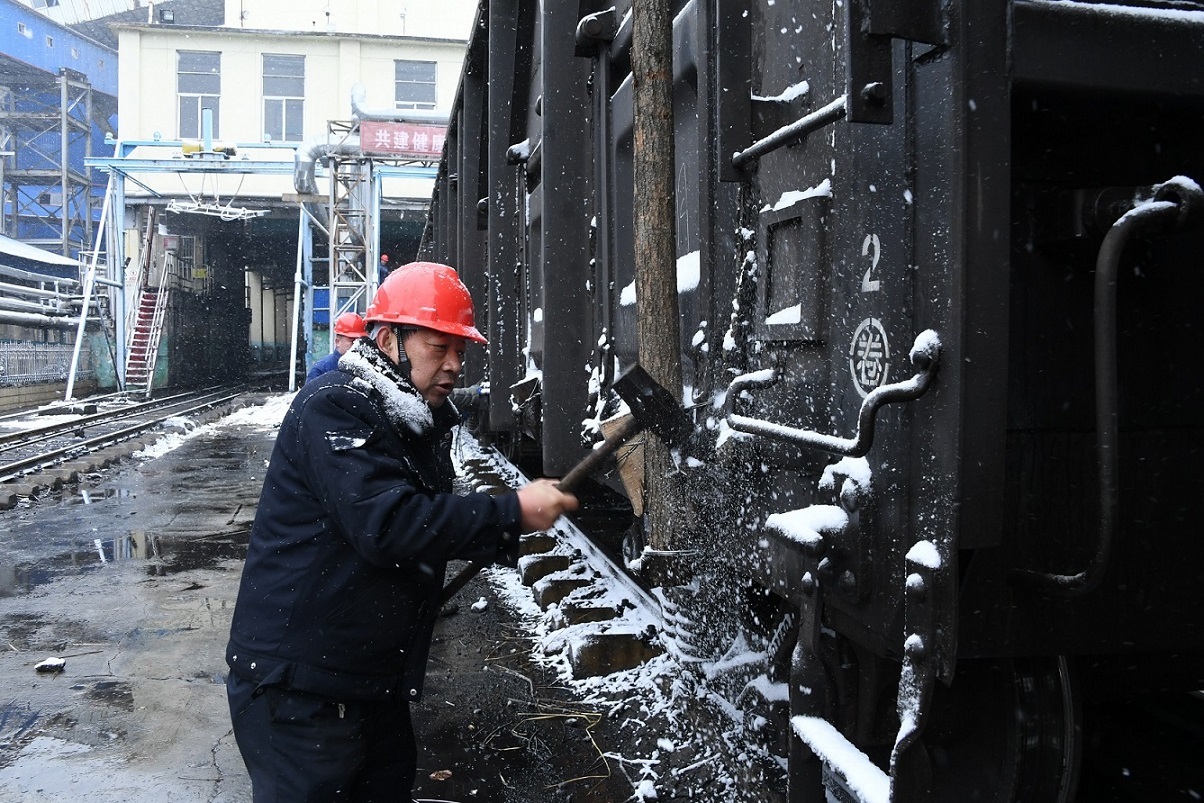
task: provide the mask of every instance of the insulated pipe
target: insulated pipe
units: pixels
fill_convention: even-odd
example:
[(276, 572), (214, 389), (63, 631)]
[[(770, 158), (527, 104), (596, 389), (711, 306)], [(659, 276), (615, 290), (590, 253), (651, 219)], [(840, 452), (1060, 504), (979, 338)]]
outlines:
[(29, 327), (47, 327), (63, 329), (68, 329), (80, 325), (82, 319), (75, 317), (57, 317), (40, 314), (29, 313), (5, 310), (0, 310), (0, 324), (11, 324)]
[(62, 292), (0, 282), (0, 292), (10, 295), (65, 300), (72, 298), (78, 298), (79, 294), (78, 290), (71, 292)]
[(357, 82), (351, 90), (351, 98), (352, 114), (355, 119), (361, 120), (388, 122), (403, 122), (448, 125), (449, 121), (446, 113), (430, 110), (411, 109), (401, 110), (393, 108), (370, 109), (365, 106), (366, 92), (365, 86)]
[[(299, 195), (326, 195), (318, 189), (316, 181), (316, 162), (326, 160), (331, 154), (350, 155), (360, 155), (360, 141), (358, 135), (350, 135), (332, 146), (325, 137), (308, 141), (302, 144), (295, 150), (294, 163), (294, 187)], [(329, 233), (330, 219), (326, 206), (321, 203), (303, 201), (302, 205), (312, 218)]]
[(1094, 290), (1094, 321), (1095, 413), (1099, 494), (1099, 543), (1090, 564), (1083, 571), (1070, 575), (1020, 570), (1013, 574), (1018, 581), (1053, 590), (1065, 596), (1080, 596), (1095, 590), (1102, 581), (1109, 562), (1117, 530), (1119, 481), (1117, 453), (1119, 449), (1116, 300), (1119, 265), (1124, 248), (1134, 234), (1167, 223), (1181, 225), (1192, 210), (1204, 200), (1204, 194), (1195, 182), (1179, 177), (1155, 187), (1153, 199), (1138, 204), (1119, 218), (1105, 235), (1097, 256)]
[(66, 299), (59, 300), (58, 304), (52, 306), (38, 301), (28, 301), (5, 297), (0, 297), (0, 309), (22, 311), (45, 314), (50, 313), (54, 313), (65, 314), (66, 310), (60, 310), (61, 307), (65, 306)]
[(329, 149), (328, 138), (324, 136), (319, 139), (304, 142), (296, 148), (294, 159), (294, 187), (299, 194), (306, 195), (314, 195), (319, 193), (316, 183), (316, 162), (325, 157)]

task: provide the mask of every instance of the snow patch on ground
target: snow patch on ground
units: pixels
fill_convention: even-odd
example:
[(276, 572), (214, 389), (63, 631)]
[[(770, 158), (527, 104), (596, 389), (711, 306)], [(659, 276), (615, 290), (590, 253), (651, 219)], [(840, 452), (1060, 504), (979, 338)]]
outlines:
[[(657, 800), (658, 791), (667, 792), (689, 786), (690, 773), (705, 768), (714, 774), (705, 800), (751, 801), (736, 774), (721, 768), (750, 763), (752, 754), (768, 763), (782, 763), (748, 741), (743, 731), (744, 713), (709, 687), (707, 682), (722, 671), (763, 661), (765, 656), (742, 641), (712, 665), (703, 665), (700, 672), (684, 669), (691, 659), (677, 654), (672, 638), (660, 637), (673, 628), (662, 616), (660, 603), (606, 558), (590, 561), (592, 569), (611, 573), (568, 595), (564, 603), (587, 600), (591, 606), (612, 607), (620, 613), (608, 621), (567, 624), (557, 604), (541, 609), (515, 569), (493, 566), (482, 571), (502, 602), (524, 622), (532, 642), (532, 660), (556, 673), (559, 680), (586, 704), (595, 706), (610, 716), (622, 716), (634, 739), (655, 721), (658, 737), (641, 748), (625, 749), (622, 755), (610, 753), (605, 757), (621, 766), (634, 786), (630, 803)], [(649, 633), (665, 651), (634, 668), (599, 676), (575, 678), (570, 657), (591, 638), (601, 633)], [(522, 473), (492, 450), (482, 449), (470, 434), (458, 432), (453, 453), (459, 471), (466, 459), (484, 459), (515, 488), (528, 481)], [(599, 551), (567, 518), (561, 518), (550, 531), (558, 541), (557, 553), (577, 551), (588, 554)], [(685, 712), (702, 704), (714, 712), (719, 732), (699, 732), (697, 720)], [(697, 759), (687, 766), (665, 763), (666, 745), (690, 749)], [(782, 699), (786, 691), (763, 676), (751, 678), (748, 685), (762, 691), (767, 699)]]
[(268, 397), (264, 404), (246, 407), (212, 423), (199, 427), (188, 418), (175, 417), (165, 420), (166, 425), (179, 427), (182, 431), (175, 431), (164, 434), (153, 443), (141, 450), (133, 453), (135, 457), (150, 459), (169, 453), (193, 438), (219, 431), (225, 428), (237, 427), (253, 431), (269, 432), (278, 427), (290, 405), (295, 393), (290, 393)]

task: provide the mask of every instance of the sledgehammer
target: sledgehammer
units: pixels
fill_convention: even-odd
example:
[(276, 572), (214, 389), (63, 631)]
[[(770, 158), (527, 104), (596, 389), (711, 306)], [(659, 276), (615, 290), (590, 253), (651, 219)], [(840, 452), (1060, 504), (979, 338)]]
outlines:
[[(627, 404), (631, 414), (622, 425), (572, 468), (556, 485), (561, 491), (570, 492), (595, 471), (622, 446), (642, 431), (649, 430), (671, 447), (680, 447), (687, 443), (694, 430), (694, 425), (684, 409), (671, 394), (637, 364), (624, 371), (615, 381), (612, 387)], [(443, 588), (442, 600), (445, 604), (484, 567), (475, 564), (470, 564), (462, 570)]]

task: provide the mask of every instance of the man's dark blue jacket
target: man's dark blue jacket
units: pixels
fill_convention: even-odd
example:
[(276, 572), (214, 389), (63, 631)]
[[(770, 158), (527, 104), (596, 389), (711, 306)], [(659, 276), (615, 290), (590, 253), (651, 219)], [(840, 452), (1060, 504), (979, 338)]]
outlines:
[(279, 685), (340, 699), (418, 699), (448, 559), (466, 559), (481, 564), (516, 562), (521, 513), (516, 495), (452, 494), (451, 431), (459, 416), (450, 401), (433, 411), (406, 380), (398, 384), (377, 370), (380, 354), (370, 340), (357, 342), (338, 368), (302, 386), (283, 420), (264, 481), (233, 619), (227, 659), (232, 670), (263, 685)]
[(314, 364), (306, 375), (307, 382), (323, 374), (335, 369), (341, 356), (337, 351), (329, 353), (323, 357)]

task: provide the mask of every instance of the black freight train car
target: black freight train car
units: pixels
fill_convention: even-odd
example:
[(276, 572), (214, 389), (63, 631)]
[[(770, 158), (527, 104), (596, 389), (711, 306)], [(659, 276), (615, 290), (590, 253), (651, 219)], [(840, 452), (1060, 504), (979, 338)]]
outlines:
[[(1204, 4), (1182, 0), (1089, 3), (1039, 0), (692, 0), (675, 7), (673, 82), (683, 397), (718, 448), (706, 460), (683, 461), (682, 508), (704, 509), (687, 527), (690, 550), (707, 580), (673, 596), (700, 636), (683, 648), (716, 655), (737, 637), (763, 649), (769, 676), (788, 684), (788, 705), (734, 682), (731, 696), (789, 755), (789, 800), (1074, 800), (1094, 702), (1204, 687), (1204, 553), (1195, 496), (1201, 478), (1204, 400), (1204, 264)], [(632, 30), (630, 3), (489, 0), (474, 29), (424, 244), (425, 255), (458, 266), (482, 306), (491, 347), (467, 371), (493, 388), (483, 425), (501, 442), (534, 441), (553, 476), (580, 459), (617, 367), (635, 360)]]

